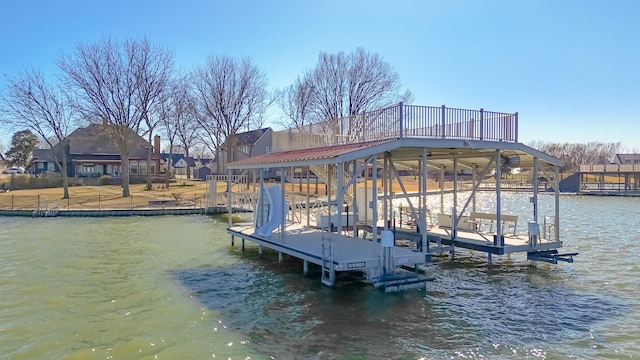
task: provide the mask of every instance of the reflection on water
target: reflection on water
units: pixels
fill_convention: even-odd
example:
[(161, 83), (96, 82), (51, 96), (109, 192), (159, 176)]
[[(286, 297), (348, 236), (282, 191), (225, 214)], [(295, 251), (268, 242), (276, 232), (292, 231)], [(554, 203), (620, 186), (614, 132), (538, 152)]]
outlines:
[[(302, 262), (287, 256), (282, 264), (277, 263), (277, 253), (267, 251), (259, 258), (256, 246), (248, 245), (245, 252), (230, 247), (223, 224), (202, 216), (182, 217), (111, 219), (0, 219), (0, 243), (4, 251), (0, 255), (0, 352), (11, 358), (96, 358), (221, 358), (365, 359), (574, 357), (583, 358), (624, 358), (640, 356), (640, 312), (636, 303), (640, 295), (636, 258), (640, 253), (640, 230), (632, 225), (640, 214), (639, 199), (561, 197), (562, 238), (567, 252), (580, 251), (575, 264), (528, 266), (523, 255), (494, 257), (495, 266), (488, 268), (484, 254), (457, 250), (455, 263), (439, 256), (429, 270), (434, 279), (425, 290), (388, 295), (363, 283), (359, 277), (341, 273), (334, 289), (320, 285), (318, 268), (312, 267), (309, 276), (302, 276)], [(506, 208), (527, 218), (527, 194), (504, 194), (503, 205), (524, 201), (522, 210)], [(542, 195), (541, 208), (551, 212), (553, 197)], [(492, 194), (480, 194), (479, 203), (490, 203)]]

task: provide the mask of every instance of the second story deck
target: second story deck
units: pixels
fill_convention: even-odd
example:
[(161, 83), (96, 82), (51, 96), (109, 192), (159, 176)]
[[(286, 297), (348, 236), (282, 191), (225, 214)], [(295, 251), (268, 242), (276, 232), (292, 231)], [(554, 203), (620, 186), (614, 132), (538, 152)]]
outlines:
[(518, 113), (505, 113), (489, 111), (452, 108), (427, 106), (407, 105), (401, 104), (342, 118), (312, 124), (273, 133), (273, 152), (344, 144), (374, 140), (411, 137), (418, 138), (456, 139), (513, 142), (518, 142)]

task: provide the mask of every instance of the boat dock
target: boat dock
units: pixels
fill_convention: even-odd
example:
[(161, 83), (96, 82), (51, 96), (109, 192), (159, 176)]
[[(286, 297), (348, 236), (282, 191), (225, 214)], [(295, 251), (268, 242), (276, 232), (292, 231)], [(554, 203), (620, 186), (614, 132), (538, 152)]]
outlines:
[[(228, 232), (233, 240), (237, 237), (277, 251), (303, 260), (305, 273), (310, 263), (322, 266), (322, 283), (334, 285), (337, 271), (357, 271), (363, 273), (366, 280), (389, 291), (425, 286), (418, 273), (407, 273), (405, 269), (416, 269), (430, 261), (433, 254), (449, 251), (453, 257), (458, 247), (486, 253), (490, 264), (494, 255), (526, 253), (529, 260), (550, 262), (571, 261), (574, 254), (558, 254), (563, 242), (559, 239), (559, 159), (517, 142), (518, 114), (407, 105), (395, 106), (303, 128), (274, 133), (274, 152), (237, 161), (228, 165), (228, 189), (233, 189), (232, 177), (251, 173), (253, 179), (260, 179), (255, 200), (251, 204), (253, 219), (252, 223), (233, 225), (230, 216)], [(501, 174), (517, 167), (531, 170), (533, 187), (530, 199), (532, 213), (526, 218), (506, 213), (501, 201)], [(553, 213), (538, 214), (538, 178), (542, 176), (553, 186), (555, 199)], [(495, 185), (495, 205), (492, 211), (480, 213), (475, 194), (487, 181)], [(310, 178), (326, 184), (327, 196), (320, 201), (311, 194)], [(463, 196), (458, 187), (457, 176), (463, 173), (471, 176), (474, 187)], [(279, 182), (265, 181), (262, 171), (267, 168), (276, 169), (281, 174)], [(287, 191), (286, 174), (298, 174), (299, 181)], [(453, 207), (444, 208), (444, 192), (453, 194)], [(428, 184), (435, 176), (440, 191), (428, 190)], [(427, 207), (428, 199), (440, 198), (440, 207)], [(306, 174), (306, 192), (293, 190), (305, 182), (299, 174)], [(406, 174), (415, 178), (414, 189), (408, 188)], [(444, 174), (453, 179), (450, 188), (445, 188)], [(397, 228), (393, 223), (399, 211), (403, 214)], [(402, 198), (403, 204), (399, 206), (397, 198)]]

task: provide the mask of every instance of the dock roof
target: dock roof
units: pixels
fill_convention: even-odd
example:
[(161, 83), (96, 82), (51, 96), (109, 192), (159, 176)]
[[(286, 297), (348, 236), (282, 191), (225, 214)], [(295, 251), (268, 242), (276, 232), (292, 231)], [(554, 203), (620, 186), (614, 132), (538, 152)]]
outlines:
[(472, 168), (486, 166), (499, 149), (504, 157), (518, 157), (518, 167), (533, 167), (533, 158), (538, 158), (541, 166), (561, 166), (561, 161), (547, 154), (520, 143), (495, 141), (452, 139), (418, 138), (404, 137), (371, 141), (276, 152), (248, 158), (230, 163), (227, 168), (234, 169), (256, 169), (268, 167), (285, 167), (330, 164), (341, 163), (363, 158), (382, 153), (390, 153), (395, 163), (401, 163), (407, 168), (417, 168), (417, 164), (421, 157), (423, 148), (427, 148), (427, 157), (430, 167), (452, 169), (455, 158), (459, 166)]

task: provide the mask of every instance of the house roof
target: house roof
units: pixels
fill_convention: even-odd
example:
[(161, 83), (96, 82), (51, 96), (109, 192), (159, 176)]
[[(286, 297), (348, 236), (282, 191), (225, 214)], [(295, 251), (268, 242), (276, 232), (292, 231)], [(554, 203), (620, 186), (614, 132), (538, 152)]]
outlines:
[(269, 128), (263, 128), (261, 129), (253, 130), (248, 132), (240, 133), (236, 134), (236, 145), (240, 146), (241, 145), (251, 145), (256, 143), (267, 131), (272, 130)]
[(167, 162), (170, 156), (168, 155), (171, 155), (171, 163), (174, 164), (184, 157), (184, 154), (178, 154), (174, 153), (170, 154), (166, 153), (161, 153), (160, 156), (161, 160)]
[(199, 159), (200, 163), (203, 165), (207, 165), (215, 161), (213, 159), (203, 158), (204, 159)]
[(628, 154), (616, 154), (616, 158), (617, 158), (619, 163), (623, 164), (627, 161), (630, 161), (635, 162), (640, 161), (640, 153), (630, 153)]
[[(118, 146), (107, 139), (106, 129), (104, 125), (98, 124), (92, 124), (84, 128), (79, 128), (75, 130), (66, 138), (69, 145), (69, 153), (71, 154), (118, 155), (120, 154)], [(134, 135), (138, 137), (136, 147), (131, 154), (131, 158), (136, 158), (145, 159), (147, 156), (147, 148), (151, 145), (140, 136), (136, 134)]]
[(194, 158), (189, 156), (190, 157), (183, 157), (182, 160), (184, 160), (187, 164), (188, 167), (195, 167), (196, 165), (195, 160)]
[[(171, 162), (172, 166), (175, 166), (180, 160), (184, 160), (187, 164), (187, 166), (192, 167), (196, 167), (195, 159), (190, 156), (185, 158), (184, 154), (171, 154)], [(160, 156), (162, 160), (166, 162), (169, 158), (169, 154), (167, 153), (161, 153)]]
[(54, 160), (53, 158), (51, 149), (34, 149), (32, 153), (32, 158), (31, 162), (53, 162)]

